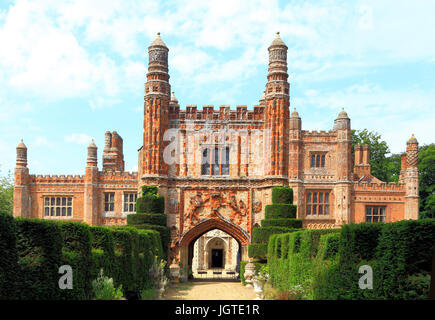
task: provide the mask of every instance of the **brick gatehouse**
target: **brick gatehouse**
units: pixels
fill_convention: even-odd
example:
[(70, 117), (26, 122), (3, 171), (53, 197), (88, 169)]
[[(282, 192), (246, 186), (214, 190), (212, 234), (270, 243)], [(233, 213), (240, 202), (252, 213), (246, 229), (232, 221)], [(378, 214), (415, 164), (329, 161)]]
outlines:
[(298, 205), (297, 217), (302, 219), (305, 228), (333, 228), (346, 223), (369, 221), (393, 221), (418, 218), (418, 143), (414, 136), (408, 141), (403, 155), (399, 184), (382, 182), (371, 174), (369, 161), (371, 152), (367, 146), (355, 146), (355, 159), (351, 157), (351, 122), (346, 112), (341, 109), (330, 131), (302, 131), (302, 121), (295, 108), (290, 115), (290, 95), (287, 68), (287, 47), (278, 34), (269, 47), (269, 69), (265, 91), (258, 104), (249, 110), (242, 104), (232, 111), (228, 105), (221, 105), (217, 110), (209, 104), (198, 110), (196, 105), (188, 105), (182, 111), (169, 85), (168, 53), (169, 49), (158, 35), (149, 47), (149, 62), (145, 91), (143, 144), (138, 151), (138, 173), (124, 172), (123, 139), (115, 132), (106, 132), (101, 171), (97, 164), (97, 148), (93, 142), (89, 145), (85, 175), (31, 175), (27, 166), (27, 147), (21, 142), (17, 147), (14, 195), (14, 216), (83, 221), (91, 225), (124, 225), (128, 214), (135, 212), (135, 200), (142, 185), (158, 185), (160, 193), (165, 196), (167, 221), (171, 229), (171, 256), (191, 265), (194, 242), (209, 230), (220, 229), (233, 237), (240, 244), (240, 258), (245, 259), (253, 228), (264, 218), (264, 206), (271, 203), (271, 187), (276, 186), (291, 186), (294, 190), (294, 203)]

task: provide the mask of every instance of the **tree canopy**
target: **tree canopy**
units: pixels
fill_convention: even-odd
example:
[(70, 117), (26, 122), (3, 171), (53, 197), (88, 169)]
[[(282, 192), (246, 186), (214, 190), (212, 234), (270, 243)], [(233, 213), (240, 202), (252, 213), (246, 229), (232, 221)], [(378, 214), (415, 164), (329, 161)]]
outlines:
[(401, 154), (393, 154), (389, 156), (390, 150), (386, 142), (381, 139), (381, 135), (376, 132), (371, 132), (366, 129), (357, 131), (358, 130), (351, 130), (352, 152), (352, 159), (354, 159), (354, 148), (356, 144), (369, 145), (370, 149), (370, 163), (372, 175), (385, 182), (398, 182), (400, 172)]
[(432, 144), (421, 146), (419, 149), (419, 162), (418, 167), (420, 175), (419, 181), (420, 201), (420, 218), (435, 218), (435, 145), (433, 142)]
[[(12, 175), (10, 172), (5, 176), (0, 176), (0, 212), (5, 212), (7, 213), (12, 214), (13, 210), (13, 180)], [(1, 170), (0, 173), (1, 175)]]

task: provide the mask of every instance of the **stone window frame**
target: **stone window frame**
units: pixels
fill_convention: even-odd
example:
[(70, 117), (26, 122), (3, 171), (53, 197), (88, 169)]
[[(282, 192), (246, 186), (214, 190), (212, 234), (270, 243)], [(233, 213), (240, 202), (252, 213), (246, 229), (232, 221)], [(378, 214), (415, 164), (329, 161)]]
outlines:
[[(375, 222), (386, 222), (387, 218), (387, 206), (385, 205), (373, 205), (369, 204), (371, 205), (365, 205), (364, 222), (374, 223)], [(376, 215), (374, 212), (376, 208)], [(377, 218), (377, 221), (374, 219)], [(381, 213), (382, 210), (382, 215)]]
[[(216, 145), (218, 144), (210, 146), (203, 146), (201, 150), (201, 176), (229, 176), (230, 172), (230, 166), (229, 168), (230, 160), (230, 145)], [(219, 159), (217, 163), (215, 161), (217, 153)], [(224, 163), (223, 159), (224, 156), (226, 158)], [(205, 153), (207, 154), (205, 157)]]
[[(137, 192), (128, 191), (124, 191), (126, 192), (123, 192), (122, 211), (125, 215), (126, 214), (136, 213), (136, 201), (138, 197), (138, 196)], [(135, 197), (134, 201), (130, 201), (130, 197), (132, 195)], [(128, 195), (129, 199), (129, 201), (126, 202), (126, 195)], [(133, 210), (130, 210), (130, 206), (133, 205)], [(124, 206), (128, 205), (127, 210), (125, 210), (126, 207)]]
[[(331, 200), (332, 190), (328, 189), (312, 189), (306, 190), (305, 201), (305, 216), (314, 218), (315, 217), (332, 217), (331, 206)], [(320, 214), (320, 210), (322, 213)]]
[[(113, 191), (107, 191), (109, 192), (104, 192), (104, 212), (109, 212), (111, 213), (115, 211), (115, 192)], [(113, 199), (110, 199), (110, 196), (109, 197), (108, 202), (105, 195), (113, 195)], [(112, 209), (112, 210), (109, 209), (113, 208)], [(109, 210), (106, 209), (108, 208)]]
[[(72, 195), (67, 195), (64, 194), (60, 195), (43, 195), (43, 217), (46, 219), (69, 219), (73, 218), (74, 208), (74, 203)], [(63, 209), (65, 209), (65, 215), (63, 215)], [(50, 215), (51, 211), (53, 211), (54, 215)], [(47, 208), (49, 215), (46, 215)], [(57, 215), (57, 211), (59, 211), (59, 215)], [(48, 204), (46, 203), (48, 199)], [(65, 199), (65, 202), (62, 200)]]
[[(326, 158), (327, 152), (325, 151), (314, 151), (309, 153), (309, 160), (310, 168), (313, 169), (322, 169), (326, 168)], [(314, 163), (313, 161), (314, 159)]]

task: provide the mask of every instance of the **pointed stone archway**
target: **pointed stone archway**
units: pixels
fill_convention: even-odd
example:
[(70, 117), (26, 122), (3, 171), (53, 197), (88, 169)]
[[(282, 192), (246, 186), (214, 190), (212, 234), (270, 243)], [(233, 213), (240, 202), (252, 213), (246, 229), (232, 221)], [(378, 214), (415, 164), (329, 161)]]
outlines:
[(196, 240), (209, 231), (216, 229), (223, 231), (235, 239), (239, 243), (240, 256), (241, 260), (248, 259), (248, 245), (250, 242), (250, 236), (242, 229), (238, 226), (230, 222), (225, 221), (221, 219), (215, 219), (211, 218), (200, 222), (183, 235), (179, 242), (180, 256), (180, 260), (183, 265), (192, 266), (193, 252), (194, 244)]

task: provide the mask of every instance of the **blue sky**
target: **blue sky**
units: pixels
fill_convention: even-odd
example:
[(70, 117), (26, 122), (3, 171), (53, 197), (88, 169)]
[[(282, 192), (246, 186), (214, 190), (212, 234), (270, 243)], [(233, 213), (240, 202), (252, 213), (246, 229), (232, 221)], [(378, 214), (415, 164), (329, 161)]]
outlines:
[(221, 104), (252, 106), (258, 103), (266, 82), (268, 56), (266, 50), (278, 30), (289, 48), (288, 60), (291, 88), (291, 108), (296, 107), (301, 117), (303, 130), (329, 130), (342, 107), (348, 112), (354, 129), (366, 129), (379, 132), (395, 154), (404, 151), (408, 139), (413, 132), (421, 144), (435, 142), (433, 128), (435, 121), (435, 18), (435, 1), (275, 1), (271, 0), (223, 1), (154, 1), (70, 0), (0, 1), (0, 174), (4, 174), (15, 166), (15, 148), (22, 137), (27, 146), (30, 172), (38, 174), (83, 174), (86, 163), (86, 148), (92, 136), (97, 144), (100, 169), (105, 130), (116, 131), (124, 138), (124, 152), (127, 170), (135, 170), (137, 165), (137, 149), (141, 146), (143, 125), (143, 88), (147, 65), (147, 48), (158, 31), (169, 48), (170, 84), (183, 109), (188, 104), (214, 104), (216, 109)]

